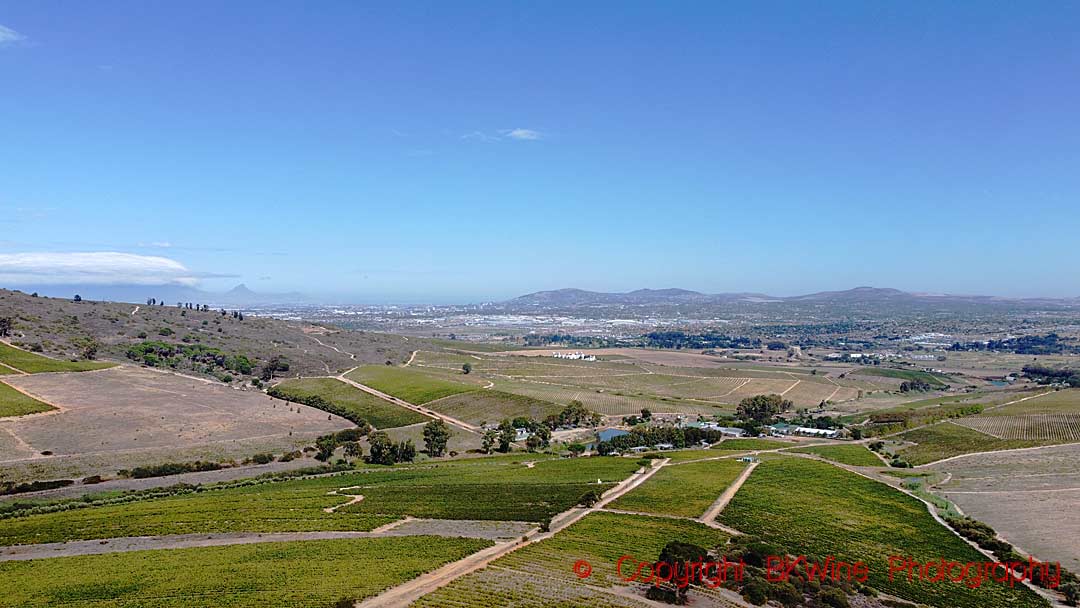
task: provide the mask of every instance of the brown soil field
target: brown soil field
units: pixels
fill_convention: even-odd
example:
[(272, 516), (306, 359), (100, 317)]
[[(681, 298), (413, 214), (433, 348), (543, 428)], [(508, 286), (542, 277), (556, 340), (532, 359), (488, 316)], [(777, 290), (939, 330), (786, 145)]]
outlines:
[(261, 392), (236, 390), (220, 384), (129, 366), (121, 366), (97, 372), (54, 374), (8, 377), (13, 386), (57, 407), (59, 411), (0, 422), (0, 467), (6, 478), (43, 474), (52, 468), (72, 475), (96, 473), (111, 474), (132, 466), (193, 459), (243, 458), (259, 451), (283, 452), (325, 433), (353, 426), (350, 422), (315, 409), (270, 398)]
[(1075, 514), (1080, 501), (1080, 469), (1075, 465), (1080, 459), (1080, 445), (1064, 445), (1030, 450), (970, 455), (933, 466), (932, 469), (951, 475), (940, 487), (939, 492), (955, 503), (967, 514), (990, 525), (1004, 538), (1040, 559), (1060, 562), (1062, 566), (1074, 571), (1080, 570), (1080, 520)]

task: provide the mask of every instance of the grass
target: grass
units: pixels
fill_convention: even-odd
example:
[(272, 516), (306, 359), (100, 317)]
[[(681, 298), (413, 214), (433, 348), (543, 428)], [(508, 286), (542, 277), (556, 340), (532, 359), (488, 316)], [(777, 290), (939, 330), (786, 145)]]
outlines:
[(707, 459), (713, 459), (728, 456), (734, 456), (745, 453), (745, 450), (696, 449), (683, 449), (670, 451), (654, 452), (665, 458), (670, 459), (673, 463)]
[(0, 382), (0, 418), (12, 416), (20, 416), (54, 410), (55, 408), (47, 404), (37, 400), (24, 394), (4, 383)]
[(737, 438), (735, 439), (726, 439), (714, 447), (714, 449), (731, 450), (768, 450), (782, 448), (797, 447), (797, 443), (775, 440), (755, 438)]
[(983, 415), (992, 416), (1025, 415), (1034, 414), (1059, 414), (1080, 413), (1080, 389), (1063, 389), (1039, 397), (993, 409), (986, 410)]
[(428, 404), (427, 407), (441, 413), (473, 424), (496, 423), (504, 419), (523, 416), (538, 420), (544, 420), (548, 415), (556, 414), (564, 408), (560, 405), (526, 396), (513, 394), (495, 390), (483, 390), (453, 395)]
[(918, 445), (900, 448), (899, 455), (913, 465), (919, 465), (933, 462), (943, 459), (964, 454), (1056, 444), (1061, 441), (1045, 440), (1000, 439), (960, 425), (948, 422), (944, 422), (904, 432), (891, 438), (918, 444)]
[(108, 368), (116, 365), (115, 363), (96, 361), (65, 361), (53, 359), (18, 349), (9, 345), (0, 343), (0, 362), (27, 373), (58, 372), (74, 372), (89, 371)]
[[(622, 555), (630, 555), (643, 561), (654, 562), (662, 548), (670, 541), (676, 540), (712, 549), (726, 543), (728, 536), (720, 531), (692, 521), (598, 512), (588, 516), (552, 537), (526, 547), (500, 558), (484, 569), (461, 578), (423, 597), (413, 605), (418, 608), (455, 608), (496, 606), (522, 608), (575, 607), (606, 608), (642, 606), (640, 602), (610, 593), (612, 587), (626, 587), (616, 573), (615, 564)], [(591, 575), (584, 582), (575, 575), (570, 567), (578, 560), (586, 560), (592, 567)], [(701, 591), (691, 591), (692, 597)]]
[[(530, 521), (542, 522), (577, 503), (590, 490), (604, 491), (637, 469), (635, 461), (617, 458), (543, 459), (528, 469), (517, 456), (446, 462), (437, 464), (379, 468), (336, 476), (223, 487), (169, 497), (0, 519), (0, 546), (132, 536), (220, 532), (366, 531), (408, 515), (439, 518)], [(364, 495), (364, 501), (331, 514), (322, 509), (347, 503), (354, 494)], [(353, 486), (361, 486), (332, 497), (327, 492)]]
[(884, 466), (883, 462), (872, 452), (863, 445), (859, 444), (851, 444), (849, 445), (837, 445), (815, 446), (793, 449), (792, 452), (814, 454), (831, 461), (854, 466), (868, 466), (877, 467)]
[(656, 472), (645, 483), (608, 505), (614, 509), (681, 516), (695, 518), (701, 516), (719, 497), (722, 492), (737, 478), (747, 465), (734, 459), (725, 459), (712, 461), (692, 462), (676, 466), (668, 465)]
[(369, 365), (360, 367), (348, 374), (348, 378), (382, 392), (416, 405), (424, 404), (442, 398), (457, 394), (478, 390), (476, 386), (443, 380), (418, 372), (403, 368), (388, 366)]
[(491, 545), (487, 540), (418, 536), (410, 537), (309, 541), (131, 552), (0, 563), (0, 576), (5, 582), (3, 606), (17, 608), (68, 606), (122, 608), (166, 608), (196, 606), (208, 608), (258, 608), (269, 606), (288, 608), (329, 608), (343, 598), (354, 601), (366, 598)]
[(394, 404), (333, 378), (309, 378), (284, 381), (276, 387), (292, 396), (300, 398), (317, 395), (357, 415), (378, 429), (392, 428), (430, 421), (428, 416)]
[(879, 590), (913, 601), (943, 608), (1043, 607), (1046, 602), (1026, 588), (1010, 588), (989, 581), (976, 589), (949, 583), (909, 582), (905, 576), (888, 581), (888, 558), (893, 555), (910, 556), (920, 563), (943, 558), (963, 563), (987, 561), (985, 557), (932, 518), (923, 503), (888, 486), (825, 463), (800, 458), (782, 457), (762, 462), (718, 518), (723, 523), (805, 555), (830, 556), (846, 561), (863, 561), (869, 568), (869, 585)]
[(890, 378), (908, 381), (919, 380), (933, 386), (943, 387), (947, 383), (943, 382), (943, 378), (947, 380), (948, 377), (937, 374), (916, 370), (906, 370), (883, 368), (861, 368), (855, 374)]

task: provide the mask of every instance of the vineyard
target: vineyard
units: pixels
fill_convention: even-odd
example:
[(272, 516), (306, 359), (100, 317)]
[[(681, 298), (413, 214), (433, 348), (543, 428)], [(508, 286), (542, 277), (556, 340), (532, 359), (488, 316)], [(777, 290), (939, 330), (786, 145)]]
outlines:
[[(589, 490), (603, 491), (630, 475), (638, 466), (629, 459), (597, 458), (542, 460), (530, 468), (510, 458), (486, 458), (428, 465), (405, 466), (323, 477), (264, 483), (247, 482), (172, 496), (0, 519), (0, 546), (130, 536), (223, 532), (367, 531), (405, 516), (479, 520), (513, 520), (542, 522), (577, 503)], [(365, 496), (364, 501), (328, 514), (324, 509), (348, 503), (353, 492)], [(327, 493), (358, 485), (336, 497)]]
[(302, 400), (308, 397), (318, 396), (343, 409), (379, 429), (384, 429), (410, 425), (429, 421), (431, 418), (417, 412), (391, 403), (338, 380), (331, 378), (304, 378), (285, 381), (275, 386), (276, 390), (303, 403), (310, 403)]
[(111, 608), (186, 608), (195, 605), (206, 608), (327, 608), (344, 599), (350, 604), (492, 545), (486, 540), (426, 536), (392, 538), (325, 540), (131, 552), (0, 563), (0, 576), (4, 581), (3, 606), (14, 608), (107, 606)]
[(0, 418), (12, 416), (19, 416), (53, 410), (53, 407), (38, 400), (28, 396), (4, 383), (0, 382)]
[(542, 421), (548, 416), (560, 412), (562, 406), (549, 402), (522, 395), (518, 395), (496, 390), (486, 390), (454, 395), (430, 402), (425, 406), (432, 410), (473, 424), (496, 423), (504, 419), (522, 416)]
[(735, 459), (723, 459), (665, 466), (649, 478), (646, 482), (609, 505), (612, 509), (672, 515), (694, 518), (701, 516), (717, 499), (724, 490), (740, 475), (747, 465)]
[[(637, 593), (635, 587), (628, 587), (616, 574), (615, 563), (623, 555), (629, 554), (647, 561), (655, 561), (664, 545), (673, 540), (690, 543), (711, 549), (723, 545), (728, 537), (723, 532), (691, 521), (600, 512), (592, 514), (552, 537), (519, 550), (497, 560), (485, 569), (461, 579), (422, 598), (414, 606), (425, 608), (467, 608), (483, 606), (499, 606), (521, 608), (540, 608), (548, 606), (605, 606), (612, 607), (639, 606), (643, 604), (604, 591), (616, 587)], [(593, 568), (586, 587), (570, 568), (578, 560), (587, 560)], [(691, 592), (691, 597), (705, 592), (696, 590)]]
[(117, 365), (113, 363), (96, 361), (63, 361), (46, 357), (18, 349), (0, 342), (0, 363), (23, 372), (30, 373), (57, 372), (74, 372), (89, 371), (108, 368)]
[(416, 405), (420, 405), (455, 394), (477, 390), (476, 386), (446, 380), (408, 369), (399, 367), (370, 365), (360, 367), (347, 374), (348, 378), (382, 392)]
[(974, 589), (958, 584), (918, 582), (900, 578), (890, 581), (888, 577), (888, 558), (892, 555), (910, 556), (920, 562), (943, 558), (960, 562), (981, 561), (987, 559), (931, 517), (923, 503), (888, 486), (822, 462), (788, 457), (767, 460), (757, 468), (718, 519), (724, 524), (809, 555), (832, 555), (841, 560), (865, 562), (869, 568), (869, 584), (879, 590), (913, 601), (941, 608), (1045, 607), (1047, 603), (1027, 588), (1011, 588), (998, 584), (986, 584)]
[(965, 419), (937, 424), (904, 432), (893, 438), (917, 444), (901, 448), (899, 455), (913, 465), (926, 464), (950, 457), (973, 453), (1050, 445), (1064, 441), (1052, 439), (1017, 439), (999, 438), (961, 424)]
[(795, 447), (799, 444), (793, 442), (769, 439), (751, 438), (728, 438), (712, 448), (723, 450), (769, 450)]
[(816, 446), (793, 449), (792, 452), (813, 454), (832, 461), (853, 466), (883, 466), (884, 464), (876, 455), (861, 444), (851, 444), (847, 445), (838, 445)]
[(1000, 439), (1008, 439), (1065, 442), (1080, 441), (1080, 414), (1034, 414), (1014, 416), (977, 416), (959, 420), (955, 423)]

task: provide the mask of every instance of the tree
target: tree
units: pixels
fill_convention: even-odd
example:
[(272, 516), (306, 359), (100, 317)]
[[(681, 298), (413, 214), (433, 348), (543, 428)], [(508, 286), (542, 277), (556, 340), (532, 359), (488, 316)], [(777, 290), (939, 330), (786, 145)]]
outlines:
[(792, 402), (776, 394), (769, 395), (759, 395), (742, 399), (737, 408), (737, 413), (740, 418), (762, 424), (766, 423), (779, 414), (789, 410), (792, 406)]
[(343, 443), (345, 457), (349, 459), (360, 459), (363, 455), (363, 450), (359, 443), (355, 441), (351, 441)]
[(650, 410), (646, 408), (642, 408), (640, 414), (641, 412), (641, 419), (646, 421), (650, 420), (652, 415)]
[(73, 299), (74, 302), (80, 302), (82, 301), (82, 297), (78, 294), (75, 294), (74, 298)]
[(14, 319), (11, 317), (0, 317), (0, 337), (4, 337), (9, 336), (12, 329), (14, 325)]
[(82, 358), (89, 360), (95, 359), (101, 344), (93, 338), (88, 337), (80, 341), (79, 345)]
[(442, 419), (435, 419), (425, 425), (423, 433), (427, 454), (433, 458), (442, 456), (445, 452), (451, 433), (448, 425)]
[(472, 364), (467, 362), (462, 365), (462, 370), (463, 374), (468, 375), (472, 370)]
[(567, 447), (572, 457), (577, 457), (584, 453), (586, 446), (580, 443), (573, 443), (567, 446)]
[(394, 445), (385, 432), (381, 431), (377, 431), (372, 433), (368, 436), (369, 448), (368, 462), (375, 464), (385, 464), (389, 465), (394, 463)]
[(391, 451), (393, 462), (411, 462), (415, 460), (416, 450), (412, 440), (406, 440), (392, 446)]
[(687, 569), (691, 568), (691, 564), (709, 562), (708, 550), (696, 545), (677, 541), (670, 541), (663, 548), (659, 554), (658, 563), (669, 564), (674, 571), (672, 580), (682, 581), (685, 577), (688, 584), (684, 585), (673, 584), (671, 581), (653, 586), (656, 590), (649, 596), (653, 599), (662, 599), (680, 605), (686, 605), (686, 597), (691, 585), (701, 581), (691, 573), (678, 571), (679, 568)]
[(484, 452), (489, 454), (493, 451), (494, 447), (498, 440), (499, 433), (493, 429), (489, 429), (484, 432), (482, 439), (482, 449)]
[(317, 452), (315, 456), (316, 459), (323, 462), (329, 460), (337, 446), (337, 441), (333, 435), (320, 436), (316, 441), (316, 446)]
[(509, 420), (503, 420), (499, 427), (498, 439), (499, 443), (498, 451), (505, 453), (509, 452), (512, 443), (516, 438), (516, 430), (510, 422)]

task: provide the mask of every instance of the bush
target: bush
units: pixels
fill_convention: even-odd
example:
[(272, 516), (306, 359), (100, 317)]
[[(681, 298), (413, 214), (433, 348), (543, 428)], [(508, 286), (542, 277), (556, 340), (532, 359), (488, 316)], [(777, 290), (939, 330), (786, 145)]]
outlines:
[(99, 475), (92, 475), (82, 479), (82, 484), (87, 485), (97, 484), (103, 482), (103, 478)]
[(134, 468), (129, 471), (121, 471), (120, 473), (126, 476), (137, 479), (167, 476), (186, 473), (195, 472), (219, 470), (224, 467), (218, 463), (198, 461), (193, 462), (179, 463), (167, 463), (159, 465), (143, 466)]
[(251, 460), (256, 464), (267, 464), (274, 461), (274, 455), (267, 453), (259, 453), (252, 456)]

